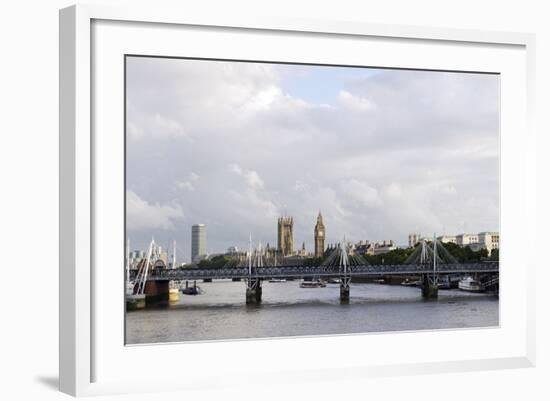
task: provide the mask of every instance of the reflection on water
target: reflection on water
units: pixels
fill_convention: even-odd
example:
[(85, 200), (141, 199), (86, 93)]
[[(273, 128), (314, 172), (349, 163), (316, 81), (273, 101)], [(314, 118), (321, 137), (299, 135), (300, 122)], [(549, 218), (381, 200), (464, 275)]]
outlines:
[(128, 344), (250, 338), (375, 332), (388, 331), (498, 326), (498, 298), (488, 294), (476, 294), (453, 290), (440, 290), (438, 300), (424, 301), (418, 288), (375, 284), (351, 284), (350, 304), (339, 304), (339, 284), (328, 284), (326, 288), (299, 288), (299, 281), (275, 283), (263, 282), (262, 304), (255, 306), (245, 305), (245, 282), (215, 281), (211, 283), (197, 283), (204, 292), (198, 296), (180, 295), (179, 303), (168, 307), (128, 312), (126, 319), (126, 340)]

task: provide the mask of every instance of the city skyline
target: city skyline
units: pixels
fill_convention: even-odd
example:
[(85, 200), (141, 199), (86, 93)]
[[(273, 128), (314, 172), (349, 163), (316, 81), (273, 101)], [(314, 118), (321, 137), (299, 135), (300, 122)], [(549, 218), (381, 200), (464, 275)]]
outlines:
[(273, 245), (277, 243), (276, 219), (285, 214), (294, 217), (294, 246), (314, 249), (313, 227), (320, 208), (327, 228), (325, 244), (338, 242), (344, 234), (351, 238), (380, 240), (392, 239), (399, 245), (407, 244), (408, 235), (413, 232), (446, 234), (468, 232), (499, 231), (499, 134), (499, 84), (497, 75), (292, 65), (286, 65), (129, 57), (127, 63), (127, 232), (136, 248), (145, 248), (153, 235), (165, 247), (177, 240), (185, 261), (190, 261), (191, 225), (201, 222), (208, 227), (207, 254), (248, 243), (249, 235)]
[[(408, 234), (408, 243), (398, 243), (390, 238), (350, 238), (345, 236), (333, 242), (325, 242), (326, 228), (323, 222), (322, 215), (319, 210), (313, 234), (314, 249), (308, 249), (305, 245), (306, 241), (302, 241), (295, 245), (293, 239), (293, 216), (280, 216), (277, 220), (277, 243), (266, 241), (261, 238), (253, 238), (251, 232), (246, 243), (235, 243), (225, 249), (214, 249), (207, 252), (206, 225), (201, 223), (191, 225), (191, 243), (178, 246), (178, 261), (185, 253), (182, 249), (187, 249), (189, 244), (191, 249), (188, 262), (197, 263), (203, 257), (247, 251), (251, 245), (255, 250), (259, 247), (279, 250), (283, 256), (293, 256), (300, 255), (305, 249), (306, 253), (300, 256), (317, 257), (323, 257), (325, 251), (338, 245), (343, 241), (349, 244), (364, 246), (368, 245), (375, 246), (388, 244), (397, 248), (407, 248), (414, 247), (419, 242), (423, 240), (431, 241), (432, 236), (419, 233)], [(474, 249), (479, 250), (478, 235), (499, 235), (499, 232), (485, 230), (478, 232), (461, 233), (432, 234), (443, 243), (452, 242), (461, 246), (474, 245)], [(163, 248), (166, 254), (173, 256), (175, 242), (171, 240), (172, 248), (168, 246)], [(290, 244), (281, 241), (281, 235), (284, 231), (291, 239)], [(130, 253), (145, 252), (145, 249), (131, 248)], [(500, 247), (497, 240), (496, 248)], [(157, 242), (157, 246), (163, 246)]]

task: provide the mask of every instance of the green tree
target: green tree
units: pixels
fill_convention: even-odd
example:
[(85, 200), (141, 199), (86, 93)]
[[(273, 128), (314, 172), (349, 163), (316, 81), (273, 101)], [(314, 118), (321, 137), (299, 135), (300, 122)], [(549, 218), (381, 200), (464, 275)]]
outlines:
[(322, 257), (310, 257), (305, 259), (304, 260), (304, 265), (307, 266), (317, 266), (321, 265), (324, 260), (324, 258)]
[(226, 265), (226, 264), (230, 259), (230, 257), (223, 255), (217, 255), (209, 259), (205, 259), (201, 260), (198, 264), (198, 267), (206, 269), (213, 268), (211, 269), (217, 268), (221, 268)]

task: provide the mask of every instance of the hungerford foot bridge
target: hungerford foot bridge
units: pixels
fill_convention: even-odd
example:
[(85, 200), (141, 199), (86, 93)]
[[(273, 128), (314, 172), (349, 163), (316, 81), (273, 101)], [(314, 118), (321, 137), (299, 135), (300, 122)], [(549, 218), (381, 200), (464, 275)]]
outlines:
[(246, 303), (251, 304), (262, 302), (262, 281), (274, 279), (298, 279), (311, 280), (338, 279), (340, 284), (340, 301), (345, 302), (349, 301), (351, 279), (358, 277), (388, 277), (395, 276), (420, 278), (419, 286), (425, 298), (437, 298), (440, 276), (450, 276), (475, 275), (486, 279), (485, 283), (498, 288), (499, 262), (458, 263), (439, 241), (435, 237), (432, 243), (421, 241), (414, 251), (404, 263), (396, 265), (386, 264), (374, 265), (368, 263), (362, 255), (354, 254), (349, 246), (344, 243), (338, 245), (324, 261), (315, 267), (302, 264), (291, 264), (279, 263), (276, 256), (269, 255), (260, 245), (254, 249), (250, 246), (246, 256), (233, 258), (220, 268), (205, 268), (195, 267), (170, 269), (154, 268), (152, 253), (155, 244), (152, 240), (146, 257), (136, 270), (127, 271), (127, 279), (132, 283), (131, 287), (134, 295), (145, 295), (152, 298), (162, 299), (168, 296), (170, 281), (233, 279), (246, 281)]

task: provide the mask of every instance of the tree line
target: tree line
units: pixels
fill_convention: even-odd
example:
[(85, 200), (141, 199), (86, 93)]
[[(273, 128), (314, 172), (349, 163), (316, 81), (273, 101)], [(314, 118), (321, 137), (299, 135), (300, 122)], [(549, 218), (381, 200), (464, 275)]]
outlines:
[[(489, 257), (487, 249), (481, 249), (477, 251), (473, 251), (469, 246), (463, 247), (453, 243), (444, 243), (443, 245), (448, 252), (460, 263), (473, 263), (487, 261), (499, 261), (499, 249), (494, 249)], [(416, 248), (410, 247), (408, 248), (399, 248), (380, 255), (362, 255), (369, 264), (378, 265), (382, 265), (386, 264), (391, 265), (403, 264)], [(211, 269), (221, 268), (231, 261), (232, 257), (228, 255), (217, 255), (211, 258), (202, 260), (196, 265), (200, 268)], [(323, 262), (324, 258), (314, 257), (308, 257), (301, 260), (305, 266), (318, 266)]]

